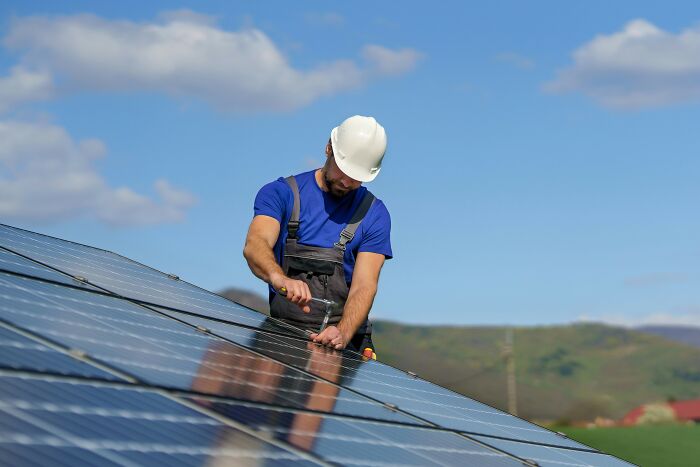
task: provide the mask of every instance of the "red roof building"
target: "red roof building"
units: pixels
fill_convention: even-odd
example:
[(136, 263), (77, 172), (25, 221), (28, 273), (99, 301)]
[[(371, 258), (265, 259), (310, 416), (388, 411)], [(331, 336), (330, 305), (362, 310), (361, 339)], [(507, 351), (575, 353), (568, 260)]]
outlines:
[[(676, 419), (680, 421), (691, 421), (700, 422), (700, 399), (694, 399), (692, 400), (678, 401), (666, 403), (675, 413)], [(639, 418), (644, 414), (646, 406), (642, 405), (635, 408), (626, 414), (622, 422), (625, 425), (632, 425), (636, 424)]]

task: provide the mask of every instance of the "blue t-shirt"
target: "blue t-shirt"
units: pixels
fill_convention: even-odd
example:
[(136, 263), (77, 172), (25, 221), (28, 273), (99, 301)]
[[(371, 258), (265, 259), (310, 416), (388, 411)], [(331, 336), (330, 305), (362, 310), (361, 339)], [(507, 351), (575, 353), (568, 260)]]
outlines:
[[(339, 240), (341, 232), (351, 218), (368, 190), (363, 186), (339, 198), (321, 190), (315, 179), (315, 170), (296, 175), (300, 196), (300, 222), (297, 237), (299, 243), (312, 246), (330, 248)], [(359, 252), (370, 252), (382, 254), (388, 259), (393, 258), (390, 240), (391, 222), (389, 212), (381, 200), (377, 198), (361, 223), (353, 239), (347, 246), (344, 257), (344, 267), (346, 282), (350, 285), (356, 257)], [(263, 186), (259, 191), (254, 201), (254, 214), (272, 217), (279, 221), (281, 226), (280, 234), (274, 248), (275, 256), (279, 264), (282, 264), (283, 245), (287, 237), (287, 226), (293, 207), (293, 192), (283, 177)]]

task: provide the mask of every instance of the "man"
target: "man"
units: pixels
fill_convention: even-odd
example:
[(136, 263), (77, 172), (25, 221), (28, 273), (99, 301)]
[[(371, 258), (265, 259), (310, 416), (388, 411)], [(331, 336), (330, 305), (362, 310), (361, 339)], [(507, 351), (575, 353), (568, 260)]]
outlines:
[[(390, 238), (390, 216), (384, 204), (361, 185), (374, 179), (379, 173), (387, 142), (384, 129), (373, 117), (353, 116), (334, 129), (326, 146), (326, 161), (322, 168), (291, 177), (281, 178), (262, 187), (255, 199), (255, 215), (249, 229), (244, 250), (244, 255), (253, 273), (270, 285), (270, 315), (288, 323), (312, 331), (310, 338), (315, 342), (337, 349), (349, 348), (358, 352), (374, 351), (368, 317), (377, 289), (380, 272), (385, 260), (392, 257)], [(340, 305), (332, 313), (327, 327), (318, 333), (325, 312), (324, 305), (311, 301), (311, 297), (331, 300)]]

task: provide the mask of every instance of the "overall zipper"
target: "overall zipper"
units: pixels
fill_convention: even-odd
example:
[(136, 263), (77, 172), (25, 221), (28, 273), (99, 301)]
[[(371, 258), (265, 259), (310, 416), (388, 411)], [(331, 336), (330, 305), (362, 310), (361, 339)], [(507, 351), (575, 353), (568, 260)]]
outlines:
[(324, 289), (323, 296), (324, 299), (328, 299), (328, 276), (326, 275), (322, 275), (321, 277)]

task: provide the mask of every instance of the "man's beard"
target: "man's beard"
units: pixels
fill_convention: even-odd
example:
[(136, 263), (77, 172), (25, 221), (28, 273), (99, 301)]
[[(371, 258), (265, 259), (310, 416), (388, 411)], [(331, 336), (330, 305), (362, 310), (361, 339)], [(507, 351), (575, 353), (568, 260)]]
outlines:
[(335, 182), (328, 178), (328, 174), (324, 171), (323, 175), (326, 186), (331, 194), (332, 195), (339, 198), (344, 196), (348, 194), (351, 190), (342, 188)]

